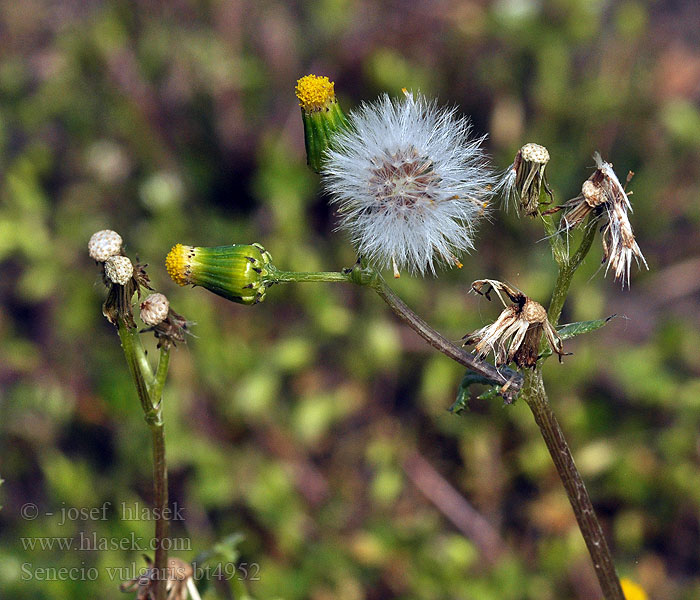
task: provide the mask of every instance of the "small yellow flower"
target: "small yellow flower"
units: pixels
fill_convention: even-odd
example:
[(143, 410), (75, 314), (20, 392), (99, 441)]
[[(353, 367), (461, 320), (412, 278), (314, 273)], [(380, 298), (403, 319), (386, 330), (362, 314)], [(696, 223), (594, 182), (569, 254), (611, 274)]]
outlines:
[(626, 600), (648, 600), (648, 596), (642, 587), (631, 580), (626, 578), (622, 578), (621, 583), (622, 588)]
[(310, 74), (299, 79), (295, 91), (301, 110), (304, 131), (308, 165), (316, 172), (320, 172), (325, 160), (325, 153), (337, 131), (347, 128), (348, 122), (335, 97), (334, 84), (327, 77)]
[(331, 102), (335, 101), (334, 82), (331, 82), (328, 77), (310, 74), (298, 79), (295, 93), (299, 101), (299, 105), (307, 112), (318, 111), (328, 106)]
[(216, 294), (235, 302), (249, 305), (264, 301), (266, 289), (265, 277), (269, 273), (271, 258), (264, 248), (258, 244), (211, 247), (196, 247), (178, 244), (171, 249), (166, 258), (166, 269), (172, 280), (181, 286), (190, 285), (201, 286)]

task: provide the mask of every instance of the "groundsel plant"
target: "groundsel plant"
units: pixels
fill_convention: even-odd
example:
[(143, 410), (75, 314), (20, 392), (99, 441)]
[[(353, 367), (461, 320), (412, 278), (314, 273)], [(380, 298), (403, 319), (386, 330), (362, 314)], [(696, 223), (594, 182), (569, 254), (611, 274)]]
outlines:
[[(155, 562), (146, 556), (147, 568), (143, 574), (121, 586), (122, 591), (135, 591), (138, 600), (200, 600), (192, 578), (193, 571), (190, 565), (177, 558), (168, 558), (169, 509), (164, 424), (162, 406), (162, 395), (168, 371), (171, 346), (184, 342), (191, 325), (185, 318), (173, 311), (166, 296), (155, 291), (146, 272), (146, 265), (134, 263), (124, 254), (122, 237), (113, 230), (102, 230), (93, 234), (88, 243), (88, 254), (96, 262), (108, 291), (103, 307), (103, 314), (117, 329), (126, 360), (153, 442), (153, 497), (155, 521), (155, 532), (151, 547), (155, 549)], [(155, 371), (149, 362), (139, 334), (152, 331), (158, 341), (159, 357)], [(140, 330), (136, 323), (133, 308), (134, 297), (139, 299), (148, 292), (152, 292), (140, 302), (140, 319), (147, 327)]]
[[(524, 144), (500, 183), (495, 181), (482, 149), (483, 137), (472, 137), (468, 118), (421, 95), (406, 92), (363, 104), (346, 118), (336, 98), (334, 85), (328, 78), (309, 75), (298, 80), (296, 94), (300, 106), (309, 166), (321, 176), (320, 184), (336, 209), (339, 228), (347, 232), (359, 255), (355, 265), (338, 271), (316, 272), (285, 271), (278, 269), (269, 253), (258, 243), (214, 247), (174, 246), (165, 260), (169, 276), (180, 285), (200, 286), (239, 304), (253, 305), (263, 301), (270, 286), (296, 282), (335, 282), (356, 284), (374, 290), (403, 322), (443, 354), (467, 368), (451, 411), (457, 415), (466, 411), (473, 385), (487, 386), (484, 397), (500, 396), (507, 405), (521, 398), (530, 408), (569, 499), (606, 600), (625, 600), (608, 545), (587, 491), (548, 398), (542, 377), (542, 364), (554, 353), (565, 357), (564, 343), (568, 338), (602, 328), (612, 317), (560, 326), (558, 322), (574, 275), (591, 248), (601, 218), (604, 259), (617, 278), (629, 284), (631, 259), (644, 261), (629, 224), (630, 202), (610, 164), (597, 157), (597, 171), (585, 182), (580, 196), (554, 209), (543, 210), (555, 197), (544, 176), (551, 157), (546, 148), (534, 143)], [(494, 322), (463, 338), (475, 347), (472, 353), (448, 340), (419, 317), (390, 288), (379, 271), (436, 273), (438, 265), (460, 266), (458, 256), (474, 248), (474, 232), (498, 193), (517, 201), (518, 211), (543, 225), (559, 273), (547, 308), (508, 284), (488, 278), (474, 282), (472, 289), (488, 298), (493, 291), (506, 308)], [(584, 230), (574, 251), (570, 248), (575, 228)], [(550, 214), (564, 210), (560, 224), (555, 223)], [(493, 354), (496, 365), (484, 360)]]

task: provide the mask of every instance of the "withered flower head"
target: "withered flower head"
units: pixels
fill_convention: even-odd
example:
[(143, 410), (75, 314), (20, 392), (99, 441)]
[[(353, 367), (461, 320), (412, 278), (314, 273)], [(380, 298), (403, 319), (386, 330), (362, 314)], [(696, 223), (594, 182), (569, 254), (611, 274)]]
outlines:
[(612, 267), (616, 280), (620, 280), (624, 289), (625, 284), (630, 285), (630, 272), (633, 258), (639, 266), (642, 262), (648, 270), (648, 265), (635, 239), (627, 213), (626, 207), (622, 204), (617, 203), (607, 207), (608, 221), (602, 230), (603, 257), (602, 262), (607, 262), (605, 273)]
[(190, 333), (189, 329), (192, 323), (171, 309), (167, 297), (160, 293), (155, 293), (148, 296), (140, 305), (140, 311), (141, 321), (150, 326), (142, 332), (153, 331), (158, 341), (158, 348), (165, 347), (166, 349), (178, 342), (185, 343), (185, 334)]
[(153, 326), (157, 325), (167, 318), (169, 310), (169, 302), (166, 296), (161, 293), (153, 293), (146, 298), (140, 305), (140, 315), (142, 320), (146, 325)]
[(504, 194), (507, 205), (513, 203), (517, 209), (532, 217), (537, 216), (540, 203), (540, 198), (542, 187), (551, 200), (553, 195), (548, 185), (545, 174), (545, 168), (550, 159), (549, 151), (543, 146), (533, 143), (528, 143), (519, 150), (512, 165), (507, 170), (498, 186), (499, 190)]
[(134, 267), (129, 257), (118, 255), (107, 257), (104, 263), (104, 267), (106, 278), (113, 283), (124, 286), (133, 276), (134, 272)]
[[(539, 355), (539, 347), (543, 331), (553, 352), (558, 353), (559, 359), (568, 354), (563, 351), (562, 341), (554, 328), (549, 322), (545, 309), (538, 303), (506, 284), (495, 280), (479, 280), (472, 283), (472, 290), (490, 300), (490, 293), (495, 291), (505, 308), (495, 322), (463, 337), (464, 345), (475, 345), (474, 350), (481, 359), (493, 351), (497, 367), (514, 361), (521, 368), (534, 368)], [(505, 294), (512, 304), (506, 303)]]
[[(566, 231), (580, 225), (589, 214), (606, 219), (602, 227), (603, 262), (607, 262), (606, 275), (611, 266), (616, 278), (622, 281), (622, 286), (629, 286), (631, 265), (633, 258), (638, 265), (643, 264), (648, 269), (646, 261), (635, 239), (627, 213), (632, 211), (628, 195), (612, 168), (612, 164), (604, 161), (597, 151), (594, 155), (597, 167), (589, 179), (584, 182), (581, 193), (558, 208), (566, 210), (560, 221), (560, 230)], [(631, 172), (627, 181), (632, 177)]]
[(99, 263), (104, 283), (109, 291), (103, 306), (103, 314), (111, 323), (116, 325), (121, 317), (128, 326), (135, 327), (131, 302), (133, 296), (136, 292), (140, 298), (141, 288), (152, 290), (149, 278), (145, 269), (146, 265), (132, 263), (129, 258), (120, 254), (121, 250), (122, 239), (116, 231), (104, 230), (95, 233), (91, 238), (88, 247), (89, 255)]
[(152, 561), (149, 557), (144, 555), (147, 565), (145, 572), (132, 579), (120, 584), (120, 592), (137, 592), (136, 600), (155, 600), (157, 583), (163, 576), (167, 578), (166, 591), (166, 600), (187, 600), (188, 596), (195, 600), (200, 598), (193, 581), (194, 571), (190, 564), (178, 558), (173, 557), (168, 560), (167, 572), (161, 575), (154, 566)]

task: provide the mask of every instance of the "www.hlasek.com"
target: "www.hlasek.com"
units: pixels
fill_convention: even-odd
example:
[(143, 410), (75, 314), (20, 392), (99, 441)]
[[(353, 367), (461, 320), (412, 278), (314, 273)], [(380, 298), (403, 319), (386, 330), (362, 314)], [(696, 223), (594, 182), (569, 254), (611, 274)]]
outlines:
[[(95, 581), (101, 576), (101, 570), (93, 566), (88, 566), (85, 561), (81, 561), (80, 566), (68, 567), (40, 567), (28, 562), (21, 564), (21, 580), (26, 581), (30, 580), (45, 581)], [(192, 564), (193, 576), (196, 581), (206, 580), (239, 580), (260, 581), (260, 567), (258, 563), (249, 563), (245, 562), (235, 563), (228, 562), (224, 563)], [(103, 568), (103, 574), (112, 581), (130, 581), (146, 576), (152, 576), (152, 570), (134, 562), (129, 565), (114, 567), (107, 567)]]
[[(99, 537), (96, 532), (87, 533), (82, 531), (73, 537), (24, 537), (20, 538), (24, 550), (37, 550), (48, 551), (52, 550), (67, 551), (105, 551), (109, 550), (136, 551), (140, 552), (157, 550), (159, 545), (155, 538), (145, 539), (132, 533), (124, 537)], [(191, 540), (187, 538), (163, 538), (159, 546), (169, 551), (192, 551)]]

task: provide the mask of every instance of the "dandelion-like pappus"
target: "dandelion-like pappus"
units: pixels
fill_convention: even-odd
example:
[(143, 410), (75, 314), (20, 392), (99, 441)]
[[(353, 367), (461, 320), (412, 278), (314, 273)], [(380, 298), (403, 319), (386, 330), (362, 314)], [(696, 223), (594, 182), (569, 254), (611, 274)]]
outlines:
[(621, 184), (610, 163), (604, 161), (597, 151), (594, 155), (597, 167), (595, 172), (583, 183), (581, 193), (558, 208), (566, 210), (560, 221), (560, 229), (565, 231), (581, 225), (589, 214), (607, 219), (602, 226), (603, 263), (607, 263), (605, 273), (612, 268), (616, 280), (620, 280), (623, 287), (630, 284), (630, 273), (632, 260), (639, 266), (643, 265), (648, 269), (647, 263), (635, 239), (628, 214), (632, 209), (625, 187)]
[[(534, 368), (539, 357), (539, 347), (543, 331), (552, 350), (561, 358), (566, 355), (561, 339), (549, 321), (544, 307), (521, 292), (502, 282), (493, 280), (479, 280), (472, 283), (472, 290), (490, 300), (490, 292), (495, 292), (505, 307), (495, 322), (463, 337), (464, 345), (475, 345), (474, 351), (481, 359), (493, 352), (497, 367), (513, 361), (521, 368)], [(513, 303), (509, 305), (504, 298), (504, 294)]]
[(359, 254), (378, 267), (392, 268), (396, 278), (403, 269), (423, 274), (427, 271), (435, 273), (437, 263), (462, 267), (457, 255), (473, 248), (474, 233), (478, 221), (484, 216), (491, 197), (494, 180), (481, 147), (483, 138), (472, 139), (469, 120), (457, 116), (454, 109), (440, 108), (420, 95), (406, 92), (403, 98), (394, 101), (385, 95), (373, 104), (366, 104), (349, 116), (349, 127), (336, 133), (329, 148), (322, 172), (324, 185), (338, 208), (340, 227), (348, 232)]

